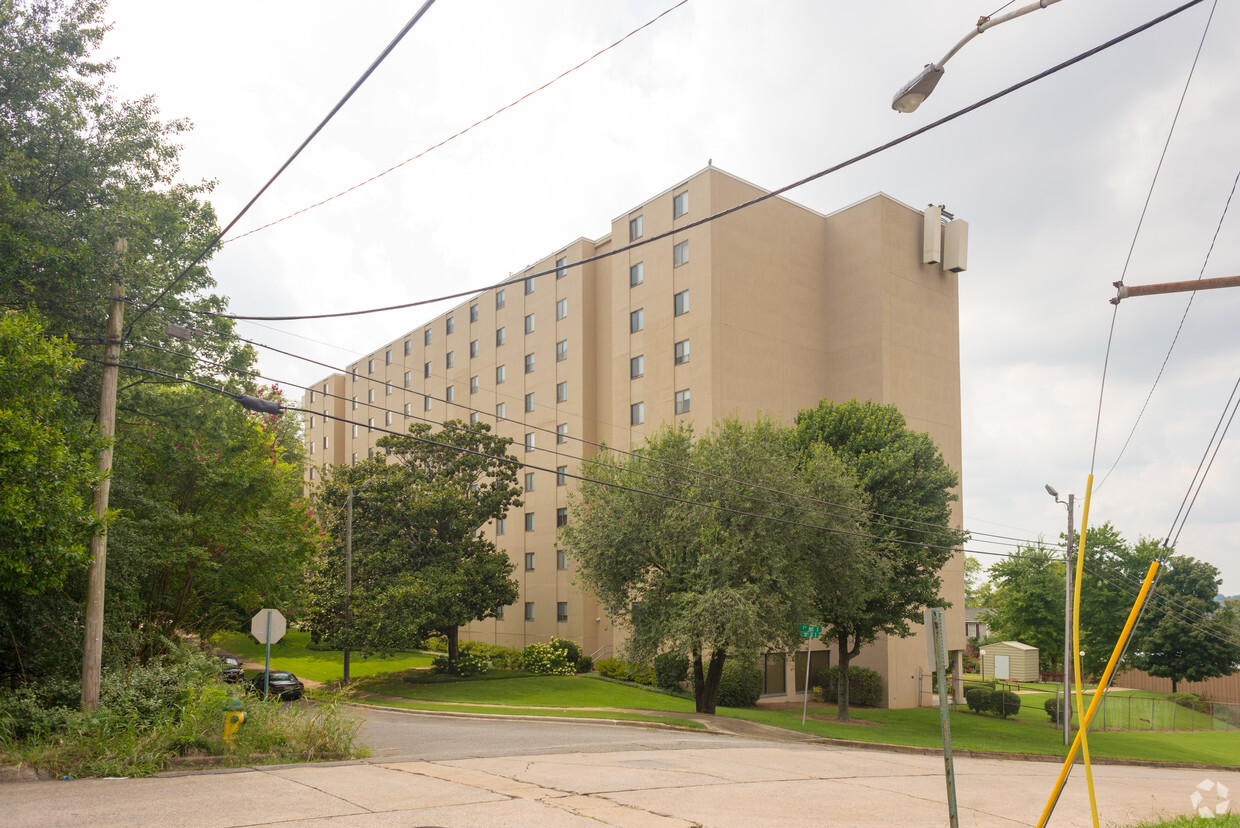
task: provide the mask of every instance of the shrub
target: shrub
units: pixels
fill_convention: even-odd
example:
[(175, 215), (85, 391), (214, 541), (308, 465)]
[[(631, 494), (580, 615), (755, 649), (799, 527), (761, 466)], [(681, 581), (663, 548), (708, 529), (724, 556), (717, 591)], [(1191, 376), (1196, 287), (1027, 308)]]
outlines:
[(583, 656), (577, 659), (575, 667), (578, 673), (589, 673), (594, 669), (593, 660), (588, 656)]
[(612, 657), (599, 660), (594, 666), (599, 674), (609, 678), (620, 680), (628, 680), (629, 674), (629, 667), (624, 661), (618, 658)]
[(461, 643), (459, 648), (461, 653), (470, 652), (489, 659), (493, 667), (512, 670), (520, 669), (521, 651), (500, 645), (471, 640)]
[(688, 657), (682, 653), (676, 652), (666, 652), (657, 656), (654, 660), (654, 667), (657, 687), (667, 690), (678, 689), (681, 683), (687, 679), (690, 663)]
[(976, 713), (981, 713), (991, 710), (991, 697), (994, 693), (991, 689), (981, 686), (973, 686), (966, 688), (964, 693), (968, 709)]
[[(883, 679), (880, 674), (867, 668), (853, 666), (849, 670), (849, 704), (875, 707), (882, 706), (884, 699)], [(838, 666), (833, 666), (821, 669), (815, 676), (813, 684), (822, 688), (822, 698), (828, 702), (834, 702), (838, 697)]]
[(435, 636), (427, 639), (424, 643), (423, 649), (434, 652), (447, 652), (448, 646), (447, 640), (440, 636)]
[(575, 665), (578, 659), (582, 657), (581, 645), (571, 640), (556, 637), (551, 639), (549, 643), (552, 648), (563, 651), (565, 655), (564, 661), (568, 664)]
[[(492, 664), (490, 660), (478, 652), (462, 648), (458, 653), (457, 670), (455, 674), (464, 677), (470, 677), (484, 674), (492, 668)], [(449, 674), (449, 664), (447, 655), (435, 656), (432, 662), (432, 671), (438, 674)]]
[(629, 665), (629, 672), (630, 680), (638, 684), (646, 686), (654, 686), (656, 681), (656, 675), (653, 667), (648, 665)]
[(999, 716), (1005, 718), (1018, 712), (1021, 706), (1020, 698), (1016, 693), (1005, 690), (996, 690), (991, 694), (990, 701), (990, 709)]
[(554, 647), (549, 644), (533, 643), (525, 647), (521, 655), (521, 664), (523, 669), (536, 674), (565, 675), (570, 675), (574, 672), (575, 664), (568, 663), (565, 659), (565, 651)]
[(763, 676), (761, 671), (756, 665), (743, 661), (729, 659), (725, 663), (718, 690), (717, 705), (728, 707), (753, 707), (760, 697), (763, 687)]
[(1057, 724), (1061, 721), (1059, 710), (1060, 705), (1063, 700), (1062, 698), (1053, 698), (1047, 699), (1044, 703), (1044, 709), (1049, 717), (1050, 721)]

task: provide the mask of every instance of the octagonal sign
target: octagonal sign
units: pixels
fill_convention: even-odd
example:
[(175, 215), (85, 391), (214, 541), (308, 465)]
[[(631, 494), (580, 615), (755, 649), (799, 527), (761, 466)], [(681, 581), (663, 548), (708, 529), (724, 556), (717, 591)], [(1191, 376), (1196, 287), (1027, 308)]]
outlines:
[[(251, 627), (251, 632), (260, 644), (269, 644), (278, 642), (285, 634), (287, 630), (287, 623), (285, 618), (279, 610), (263, 608), (252, 618)], [(270, 632), (270, 640), (268, 640), (268, 628)]]

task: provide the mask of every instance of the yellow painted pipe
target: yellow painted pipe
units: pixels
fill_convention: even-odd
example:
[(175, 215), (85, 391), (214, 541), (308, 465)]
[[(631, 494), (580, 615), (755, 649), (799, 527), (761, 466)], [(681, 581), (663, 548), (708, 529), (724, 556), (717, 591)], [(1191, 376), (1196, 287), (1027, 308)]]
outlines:
[[(1073, 614), (1073, 656), (1075, 667), (1074, 682), (1079, 723), (1085, 723), (1085, 712), (1083, 699), (1082, 666), (1079, 631), (1080, 603), (1083, 575), (1083, 564), (1085, 552), (1093, 478), (1092, 472), (1087, 478), (1078, 551), (1076, 563)], [(1092, 768), (1088, 742), (1088, 728), (1083, 725), (1077, 729), (1083, 755), (1093, 828), (1099, 828), (1095, 794), (1092, 776)], [(1101, 694), (1095, 693), (1095, 700)]]

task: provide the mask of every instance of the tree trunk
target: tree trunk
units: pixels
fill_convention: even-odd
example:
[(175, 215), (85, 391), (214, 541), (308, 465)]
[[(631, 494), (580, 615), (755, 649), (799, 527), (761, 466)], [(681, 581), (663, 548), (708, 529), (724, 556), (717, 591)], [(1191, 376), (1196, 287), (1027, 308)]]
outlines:
[(695, 701), (695, 711), (702, 712), (705, 689), (705, 677), (703, 668), (701, 651), (700, 648), (694, 650), (692, 654), (693, 674), (693, 682)]
[(717, 696), (726, 657), (726, 653), (721, 650), (714, 651), (708, 664), (704, 668), (702, 656), (700, 650), (693, 654), (693, 662), (695, 702), (695, 710), (699, 713), (714, 715), (716, 711)]
[(448, 648), (447, 652), (448, 658), (448, 672), (455, 675), (459, 674), (458, 659), (459, 661), (459, 647), (458, 643), (459, 629), (458, 627), (453, 626), (440, 631), (447, 637)]
[(837, 683), (837, 721), (850, 721), (849, 698), (849, 675), (851, 658), (858, 652), (848, 647), (849, 636), (848, 632), (838, 632), (837, 637), (839, 656)]
[(1172, 685), (1172, 692), (1173, 694), (1177, 692), (1178, 684), (1178, 679), (1172, 675), (1171, 679)]

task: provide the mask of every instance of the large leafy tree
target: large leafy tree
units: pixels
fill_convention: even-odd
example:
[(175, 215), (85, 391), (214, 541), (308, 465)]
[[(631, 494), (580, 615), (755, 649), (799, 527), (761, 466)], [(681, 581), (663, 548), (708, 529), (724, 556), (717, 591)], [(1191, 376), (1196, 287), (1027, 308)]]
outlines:
[[(1135, 544), (1128, 543), (1109, 521), (1087, 529), (1085, 541), (1086, 547), (1080, 591), (1079, 635), (1083, 676), (1101, 676), (1122, 631), (1150, 565), (1161, 553), (1161, 545), (1155, 540), (1141, 539)], [(1128, 649), (1132, 652), (1137, 643), (1135, 639)], [(1135, 635), (1140, 636), (1143, 626), (1136, 630)]]
[[(429, 633), (440, 633), (448, 639), (450, 669), (457, 664), (459, 626), (494, 616), (498, 608), (512, 603), (519, 597), (511, 560), (478, 530), (521, 504), (517, 475), (520, 464), (507, 453), (512, 440), (491, 434), (489, 424), (450, 420), (435, 432), (427, 423), (412, 424), (407, 435), (387, 435), (377, 442), (386, 452), (353, 466), (331, 467), (313, 495), (326, 539), (310, 570), (306, 625), (314, 638), (336, 647), (383, 653), (412, 648)], [(352, 515), (353, 580), (348, 619), (345, 600), (346, 504), (349, 489), (355, 492)]]
[(868, 550), (881, 561), (858, 587), (852, 601), (840, 602), (830, 597), (819, 606), (826, 640), (833, 640), (839, 651), (838, 719), (849, 720), (848, 667), (861, 648), (883, 634), (905, 637), (913, 633), (909, 623), (922, 620), (923, 607), (942, 605), (940, 572), (965, 537), (952, 523), (951, 504), (955, 501), (958, 478), (928, 435), (910, 430), (898, 408), (869, 401), (837, 403), (823, 399), (817, 407), (800, 412), (796, 419), (796, 442), (803, 452), (822, 446), (831, 450), (856, 479), (872, 510), (866, 526)]
[(1064, 601), (1065, 573), (1062, 559), (1056, 560), (1050, 550), (1039, 546), (1019, 549), (1014, 555), (993, 564), (990, 570), (996, 584), (987, 619), (993, 637), (1021, 642), (1038, 648), (1041, 668), (1047, 671), (1062, 667), (1064, 648)]
[(612, 618), (629, 627), (628, 651), (634, 659), (646, 661), (661, 651), (674, 650), (690, 656), (697, 712), (714, 713), (719, 683), (727, 658), (751, 660), (764, 650), (789, 651), (800, 645), (798, 625), (811, 619), (814, 584), (825, 585), (850, 567), (851, 536), (832, 531), (856, 527), (851, 515), (827, 514), (797, 498), (828, 494), (835, 501), (857, 499), (850, 480), (833, 457), (818, 457), (811, 473), (801, 473), (789, 430), (765, 421), (749, 424), (727, 419), (695, 441), (689, 427), (660, 430), (632, 456), (605, 450), (585, 465), (571, 520), (560, 538), (578, 563), (580, 582), (595, 593)]

